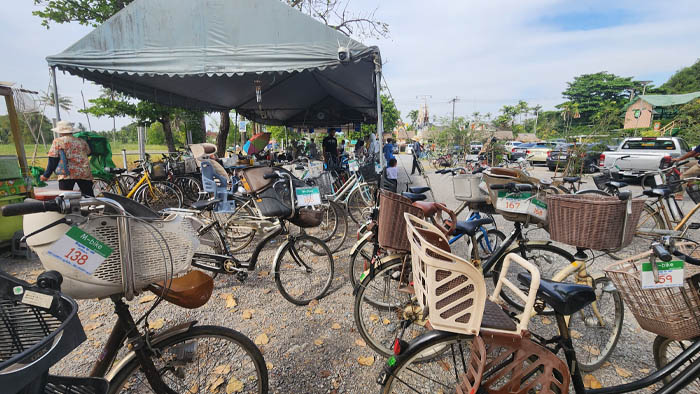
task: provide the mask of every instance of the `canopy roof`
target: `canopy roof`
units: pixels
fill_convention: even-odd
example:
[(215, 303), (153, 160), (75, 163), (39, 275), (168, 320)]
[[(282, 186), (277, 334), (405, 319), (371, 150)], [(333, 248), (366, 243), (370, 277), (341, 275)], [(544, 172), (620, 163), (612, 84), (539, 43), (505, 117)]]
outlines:
[(646, 101), (654, 107), (666, 107), (686, 104), (687, 103), (699, 97), (700, 97), (700, 92), (692, 92), (694, 93), (681, 94), (659, 95), (642, 95), (638, 96), (631, 102), (626, 106), (628, 107), (635, 102), (639, 100)]
[[(247, 118), (261, 123), (295, 126), (327, 126), (355, 122), (376, 122), (377, 112), (375, 62), (380, 62), (378, 48), (366, 46), (325, 25), (278, 0), (136, 0), (93, 31), (61, 53), (47, 58), (49, 65), (131, 96), (165, 105), (213, 111), (236, 109)], [(341, 62), (338, 55), (340, 46), (350, 51), (350, 62)], [(262, 92), (260, 103), (256, 97), (256, 85)]]

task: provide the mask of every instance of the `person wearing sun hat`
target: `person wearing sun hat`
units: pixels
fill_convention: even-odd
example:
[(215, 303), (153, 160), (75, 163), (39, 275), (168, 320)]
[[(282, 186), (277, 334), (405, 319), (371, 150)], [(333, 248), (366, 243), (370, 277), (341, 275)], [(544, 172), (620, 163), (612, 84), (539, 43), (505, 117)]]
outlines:
[(90, 168), (88, 155), (90, 154), (90, 149), (88, 144), (83, 140), (72, 135), (77, 132), (72, 123), (65, 121), (59, 121), (53, 131), (60, 135), (52, 141), (52, 145), (48, 154), (49, 160), (45, 173), (39, 178), (45, 182), (55, 171), (58, 177), (59, 190), (73, 190), (76, 183), (83, 195), (94, 197), (92, 174)]

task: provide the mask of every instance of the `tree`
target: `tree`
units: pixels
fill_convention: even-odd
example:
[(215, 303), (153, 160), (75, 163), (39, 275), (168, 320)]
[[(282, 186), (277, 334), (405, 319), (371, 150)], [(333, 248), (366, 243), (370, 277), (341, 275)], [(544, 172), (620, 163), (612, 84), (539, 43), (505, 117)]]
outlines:
[(519, 100), (517, 104), (518, 105), (515, 105), (514, 111), (519, 118), (519, 122), (522, 123), (523, 119), (522, 120), (522, 115), (528, 113), (529, 109), (528, 103), (522, 100)]
[[(384, 133), (393, 133), (393, 131), (397, 125), (401, 115), (394, 102), (389, 96), (383, 94), (381, 95), (382, 109), (382, 113)], [(363, 124), (361, 130), (361, 137), (376, 132), (376, 124)], [(376, 137), (380, 138), (383, 136), (378, 136)]]
[(557, 108), (564, 109), (565, 104), (570, 106), (576, 104), (579, 116), (570, 119), (570, 123), (585, 124), (590, 124), (594, 115), (610, 102), (614, 102), (617, 107), (621, 112), (624, 105), (629, 99), (632, 92), (636, 95), (641, 92), (643, 87), (639, 81), (633, 81), (631, 77), (622, 77), (602, 71), (594, 74), (586, 74), (575, 77), (573, 81), (568, 83), (568, 88), (561, 94), (567, 99), (566, 103), (558, 105)]
[[(39, 99), (40, 102), (46, 106), (51, 107), (55, 107), (55, 101), (53, 92), (49, 93), (43, 92)], [(59, 107), (63, 110), (69, 112), (72, 107), (72, 100), (68, 97), (59, 95)]]
[(217, 147), (217, 151), (220, 157), (224, 157), (227, 146), (228, 138), (231, 126), (230, 115), (230, 111), (221, 111), (220, 114), (219, 131), (216, 142)]
[(411, 127), (414, 128), (417, 126), (417, 122), (419, 114), (419, 111), (414, 109), (414, 110), (409, 111), (408, 116), (411, 121)]
[(535, 120), (533, 128), (533, 133), (536, 133), (537, 131), (537, 125), (539, 114), (542, 109), (542, 106), (538, 104), (528, 109), (535, 115)]
[(696, 99), (686, 104), (680, 108), (679, 113), (676, 118), (679, 122), (681, 129), (679, 136), (683, 138), (692, 146), (700, 144), (700, 99)]
[(659, 87), (658, 91), (667, 94), (680, 94), (700, 91), (700, 59), (690, 66), (683, 68), (670, 77), (668, 81)]

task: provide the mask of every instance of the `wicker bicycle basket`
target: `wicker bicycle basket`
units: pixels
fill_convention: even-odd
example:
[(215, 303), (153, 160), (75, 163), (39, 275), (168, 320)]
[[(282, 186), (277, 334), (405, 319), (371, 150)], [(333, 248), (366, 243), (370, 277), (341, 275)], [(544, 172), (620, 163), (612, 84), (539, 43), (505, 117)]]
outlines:
[(410, 250), (410, 245), (406, 235), (406, 224), (403, 218), (403, 214), (407, 212), (420, 217), (424, 217), (421, 209), (413, 206), (411, 200), (395, 193), (384, 190), (380, 190), (380, 203), (378, 223), (379, 230), (378, 237), (380, 246), (387, 249), (402, 251), (406, 251)]
[[(627, 213), (627, 201), (623, 201), (616, 197), (587, 194), (581, 195), (557, 195), (549, 194), (547, 198), (549, 230), (552, 240), (570, 245), (597, 250), (605, 250), (614, 249), (626, 246), (632, 241), (644, 204), (644, 199), (633, 199), (631, 203), (631, 214)], [(626, 219), (626, 229), (623, 227)], [(623, 229), (625, 235), (623, 240)]]
[[(700, 300), (697, 282), (700, 277), (700, 267), (688, 264), (684, 265), (684, 286), (652, 289), (643, 289), (641, 283), (641, 269), (642, 263), (649, 262), (654, 253), (650, 251), (615, 263), (604, 269), (607, 275), (613, 282), (622, 296), (625, 303), (632, 312), (640, 326), (647, 331), (675, 340), (685, 340), (700, 336)], [(695, 257), (700, 257), (700, 250), (692, 251), (690, 244), (680, 246), (682, 251)]]

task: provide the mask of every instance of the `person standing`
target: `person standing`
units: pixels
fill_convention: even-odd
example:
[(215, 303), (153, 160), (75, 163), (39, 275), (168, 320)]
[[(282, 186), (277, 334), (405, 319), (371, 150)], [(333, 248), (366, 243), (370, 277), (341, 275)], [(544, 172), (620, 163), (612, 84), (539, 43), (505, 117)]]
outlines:
[(422, 175), (421, 169), (418, 163), (418, 160), (420, 160), (420, 155), (422, 152), (422, 147), (419, 141), (415, 140), (413, 144), (412, 151), (413, 158), (412, 169), (411, 175), (414, 175), (416, 169), (418, 169), (419, 173), (419, 175)]
[(322, 144), (322, 148), (324, 157), (324, 161), (327, 163), (327, 168), (331, 169), (337, 167), (338, 155), (337, 141), (335, 137), (335, 129), (328, 129), (328, 135), (323, 139)]
[(394, 158), (393, 151), (394, 148), (393, 143), (393, 139), (389, 138), (383, 148), (383, 152), (385, 159), (387, 163), (393, 158)]
[(66, 191), (72, 191), (77, 183), (82, 195), (94, 197), (93, 184), (93, 180), (88, 155), (91, 153), (90, 148), (86, 141), (73, 136), (73, 133), (80, 131), (73, 128), (72, 123), (65, 121), (59, 121), (53, 131), (59, 134), (59, 137), (55, 138), (48, 153), (49, 160), (45, 173), (39, 177), (42, 181), (46, 181), (55, 171), (58, 176), (58, 182), (59, 190)]
[(361, 160), (364, 158), (365, 154), (365, 141), (361, 139), (359, 140), (358, 140), (354, 148), (354, 155), (357, 160)]

